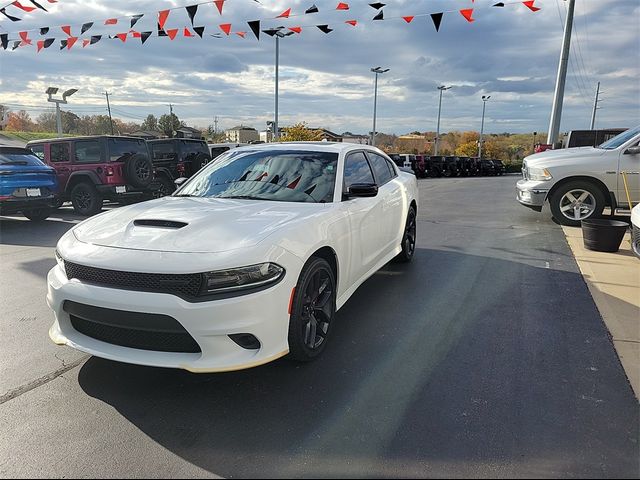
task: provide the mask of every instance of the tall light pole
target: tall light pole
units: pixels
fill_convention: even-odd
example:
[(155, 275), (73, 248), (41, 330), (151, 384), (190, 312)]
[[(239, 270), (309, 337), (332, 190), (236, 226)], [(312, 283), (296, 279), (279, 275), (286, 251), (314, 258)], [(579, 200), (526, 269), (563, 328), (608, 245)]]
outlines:
[(61, 99), (54, 99), (53, 96), (60, 90), (55, 87), (49, 87), (45, 92), (48, 96), (48, 102), (55, 103), (56, 105), (56, 116), (58, 137), (60, 138), (63, 136), (61, 115), (60, 104), (67, 104), (67, 98), (74, 94), (79, 90), (75, 89), (70, 89), (64, 92)]
[(596, 113), (596, 112), (599, 107), (598, 108), (600, 89), (600, 82), (597, 82), (597, 87), (595, 96), (593, 109), (590, 127), (590, 130), (594, 130), (595, 125)]
[(558, 140), (560, 127), (565, 85), (566, 81), (567, 67), (570, 51), (571, 33), (572, 29), (575, 5), (575, 0), (569, 0), (569, 2), (564, 30), (562, 49), (559, 64), (550, 122), (547, 140), (547, 144), (554, 146)]
[(481, 125), (481, 129), (479, 143), (479, 156), (478, 154), (480, 161), (482, 158), (482, 153), (483, 135), (484, 123), (485, 111), (486, 103), (490, 98), (490, 96), (487, 96), (483, 95), (482, 97), (483, 105), (482, 120)]
[[(280, 39), (289, 35), (279, 31), (275, 33), (275, 101), (274, 122), (273, 129), (274, 127), (273, 136), (273, 141), (277, 141), (279, 137), (278, 117), (279, 115), (279, 43)], [(292, 34), (295, 32), (288, 32)]]
[(442, 97), (443, 91), (450, 89), (453, 86), (446, 86), (442, 85), (437, 87), (440, 92), (439, 97), (438, 119), (437, 122), (437, 131), (435, 140), (434, 151), (434, 155), (438, 155), (440, 135), (440, 125), (441, 111)]
[(371, 139), (371, 145), (375, 147), (376, 127), (377, 101), (377, 93), (378, 79), (378, 75), (389, 71), (389, 69), (383, 69), (379, 67), (371, 68), (371, 72), (375, 73), (374, 94), (374, 100), (373, 123), (373, 127)]
[(111, 135), (114, 135), (114, 131), (113, 124), (112, 116), (110, 107), (109, 94), (108, 92), (105, 92), (106, 100), (107, 101), (108, 113), (110, 121), (110, 125)]

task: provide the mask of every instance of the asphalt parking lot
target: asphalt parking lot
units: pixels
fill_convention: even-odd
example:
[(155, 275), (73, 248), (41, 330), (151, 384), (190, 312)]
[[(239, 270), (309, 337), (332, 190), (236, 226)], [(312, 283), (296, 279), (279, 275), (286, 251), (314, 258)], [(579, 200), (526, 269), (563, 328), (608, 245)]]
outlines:
[(515, 176), (420, 180), (421, 200), (418, 228), (418, 249), (412, 265), (390, 264), (365, 283), (339, 313), (324, 357), (302, 367), (284, 360), (243, 372), (207, 375), (118, 364), (52, 345), (46, 334), (53, 318), (45, 303), (46, 273), (55, 263), (53, 252), (57, 239), (80, 218), (64, 207), (40, 226), (17, 217), (0, 219), (0, 304), (2, 308), (0, 366), (0, 477), (354, 477), (590, 477), (635, 478), (639, 477), (639, 409), (605, 327), (560, 228), (546, 216), (521, 208), (514, 199)]

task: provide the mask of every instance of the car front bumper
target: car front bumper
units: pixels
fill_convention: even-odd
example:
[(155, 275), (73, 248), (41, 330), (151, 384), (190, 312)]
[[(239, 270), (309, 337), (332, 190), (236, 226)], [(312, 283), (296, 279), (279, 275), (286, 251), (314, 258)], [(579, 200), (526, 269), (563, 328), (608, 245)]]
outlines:
[[(49, 271), (47, 302), (54, 312), (56, 319), (49, 332), (50, 338), (57, 344), (66, 345), (96, 356), (112, 360), (141, 365), (182, 369), (197, 373), (206, 373), (239, 370), (254, 367), (280, 358), (288, 353), (289, 302), (302, 265), (298, 269), (290, 269), (278, 284), (265, 290), (236, 297), (196, 303), (192, 303), (170, 294), (124, 290), (87, 284), (76, 280), (68, 280), (64, 271), (59, 265)], [(169, 316), (176, 320), (196, 342), (202, 352), (196, 353), (186, 353), (148, 350), (117, 345), (81, 333), (75, 329), (65, 306), (66, 301), (103, 309), (122, 311), (124, 316), (136, 313)], [(250, 350), (242, 347), (232, 340), (230, 335), (251, 334), (261, 343), (258, 349)]]
[(516, 189), (516, 198), (522, 205), (537, 211), (541, 211), (549, 191), (549, 186), (541, 182), (528, 180), (521, 180), (517, 182)]

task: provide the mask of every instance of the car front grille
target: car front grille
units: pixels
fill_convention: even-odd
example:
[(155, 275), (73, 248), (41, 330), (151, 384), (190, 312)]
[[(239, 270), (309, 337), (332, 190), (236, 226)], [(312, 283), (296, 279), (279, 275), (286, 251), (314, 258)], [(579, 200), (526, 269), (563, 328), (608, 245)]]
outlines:
[(171, 317), (164, 315), (114, 310), (66, 301), (63, 308), (69, 314), (71, 323), (74, 329), (84, 335), (99, 341), (118, 346), (150, 351), (178, 353), (201, 353), (201, 349), (194, 339), (177, 320)]
[(67, 279), (75, 279), (96, 285), (120, 289), (151, 292), (172, 294), (182, 298), (191, 299), (198, 297), (201, 290), (203, 276), (199, 274), (165, 274), (130, 272), (105, 269), (81, 265), (68, 261), (64, 261)]

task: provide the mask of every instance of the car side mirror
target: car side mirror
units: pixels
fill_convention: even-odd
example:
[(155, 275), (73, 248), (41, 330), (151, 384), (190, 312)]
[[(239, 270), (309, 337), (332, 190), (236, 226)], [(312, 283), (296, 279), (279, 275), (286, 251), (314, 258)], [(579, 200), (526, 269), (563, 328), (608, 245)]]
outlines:
[(174, 185), (175, 183), (176, 187), (178, 187), (182, 186), (187, 180), (188, 179), (184, 177), (180, 177), (174, 181)]
[(640, 146), (636, 146), (628, 148), (624, 153), (626, 154), (633, 155), (635, 155), (640, 154)]
[(378, 192), (378, 187), (376, 184), (366, 183), (359, 183), (357, 184), (353, 184), (349, 187), (348, 192), (348, 197), (373, 197), (377, 196)]

